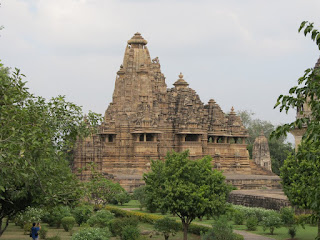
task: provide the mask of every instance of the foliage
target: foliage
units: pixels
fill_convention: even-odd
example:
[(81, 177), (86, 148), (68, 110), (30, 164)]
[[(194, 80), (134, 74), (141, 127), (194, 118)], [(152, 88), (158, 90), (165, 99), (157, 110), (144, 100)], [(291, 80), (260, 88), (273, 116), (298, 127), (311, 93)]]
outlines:
[(118, 194), (125, 191), (120, 185), (119, 183), (115, 183), (110, 180), (106, 179), (101, 173), (96, 170), (96, 165), (91, 163), (90, 167), (91, 173), (91, 177), (90, 181), (85, 184), (86, 191), (86, 195), (89, 201), (93, 201), (96, 207), (100, 206), (98, 205), (100, 204), (105, 205), (111, 202), (114, 197)]
[(42, 216), (43, 218), (44, 213), (43, 209), (32, 207), (27, 207), (25, 211), (18, 213), (14, 219), (15, 224), (21, 227), (21, 229), (24, 225), (26, 223), (41, 222)]
[(275, 213), (273, 213), (266, 217), (263, 217), (262, 226), (264, 231), (267, 231), (265, 230), (269, 229), (271, 235), (273, 235), (275, 228), (280, 228), (282, 224), (281, 219), (279, 214)]
[(85, 228), (76, 233), (72, 236), (71, 240), (109, 240), (111, 235), (108, 229), (109, 228)]
[(202, 240), (238, 240), (239, 238), (238, 236), (233, 233), (232, 225), (229, 223), (226, 216), (220, 216), (214, 223), (212, 229), (207, 232), (202, 238)]
[(122, 205), (125, 203), (128, 203), (131, 199), (130, 194), (129, 196), (128, 192), (124, 191), (122, 192), (121, 192), (115, 195), (115, 197), (114, 197), (116, 201)]
[(290, 153), (293, 153), (294, 151), (292, 144), (285, 142), (286, 138), (283, 136), (277, 139), (273, 138), (269, 138), (271, 134), (276, 128), (271, 122), (253, 118), (254, 114), (255, 113), (246, 110), (242, 111), (239, 111), (238, 114), (240, 116), (243, 123), (246, 128), (247, 128), (249, 136), (246, 141), (248, 145), (247, 147), (249, 152), (250, 158), (252, 158), (252, 151), (254, 142), (256, 138), (260, 135), (262, 131), (268, 140), (269, 147), (272, 164), (272, 171), (279, 175), (280, 173), (280, 168), (283, 164), (284, 161)]
[(93, 212), (93, 207), (89, 205), (82, 205), (75, 207), (72, 211), (72, 215), (73, 215), (76, 221), (76, 222), (79, 226), (83, 223), (86, 223), (88, 219), (89, 219)]
[(276, 211), (272, 210), (264, 209), (265, 208), (251, 207), (247, 207), (240, 205), (233, 205), (232, 207), (235, 211), (239, 211), (244, 213), (246, 219), (250, 218), (251, 217), (256, 217), (259, 223), (260, 222), (263, 220), (263, 217), (266, 217), (270, 215), (271, 214), (276, 214)]
[(47, 234), (48, 232), (48, 228), (46, 226), (42, 226), (39, 232), (40, 239), (46, 239)]
[(167, 217), (164, 218), (159, 220), (155, 222), (154, 229), (155, 227), (156, 231), (161, 232), (165, 239), (166, 240), (168, 240), (170, 235), (174, 236), (178, 230), (179, 231), (181, 228), (181, 224), (178, 223), (174, 220)]
[[(318, 222), (318, 234), (317, 239), (320, 239), (320, 210), (319, 197), (320, 193), (319, 182), (319, 153), (318, 149), (320, 144), (319, 138), (320, 134), (320, 81), (320, 71), (319, 67), (306, 69), (304, 75), (298, 79), (298, 85), (292, 87), (289, 91), (289, 95), (280, 95), (274, 108), (279, 107), (280, 111), (288, 112), (292, 108), (296, 108), (299, 114), (295, 121), (279, 126), (272, 135), (277, 137), (285, 135), (291, 131), (304, 128), (305, 132), (302, 139), (302, 143), (298, 150), (296, 156), (289, 156), (281, 170), (282, 170), (281, 176), (283, 181), (284, 191), (293, 205), (305, 209), (310, 208), (314, 213), (314, 217)], [(320, 35), (318, 30), (314, 28), (313, 23), (305, 21), (300, 24), (299, 32), (303, 30), (305, 36), (310, 34), (312, 39), (320, 50)], [(304, 108), (309, 112), (305, 114)]]
[(295, 239), (294, 238), (296, 235), (297, 230), (296, 226), (291, 226), (290, 228), (289, 226), (288, 233), (291, 237), (291, 239)]
[(31, 230), (32, 226), (32, 223), (30, 222), (26, 222), (28, 223), (25, 223), (23, 227), (24, 231), (24, 234), (29, 234)]
[(144, 178), (146, 185), (146, 192), (148, 196), (148, 201), (155, 205), (160, 209), (166, 209), (171, 213), (176, 214), (181, 219), (184, 230), (184, 239), (187, 240), (187, 235), (188, 227), (193, 220), (198, 217), (202, 217), (206, 215), (217, 215), (225, 211), (225, 205), (228, 194), (231, 188), (224, 182), (225, 178), (222, 173), (216, 170), (212, 170), (211, 157), (208, 156), (198, 160), (188, 160), (189, 153), (187, 152), (179, 153), (172, 152), (167, 154), (165, 162), (159, 161), (152, 161), (151, 166), (151, 171), (145, 174)]
[[(80, 198), (81, 194), (78, 181), (71, 172), (70, 165), (72, 157), (72, 150), (77, 137), (87, 135), (91, 131), (84, 122), (81, 108), (72, 103), (66, 101), (65, 97), (59, 96), (48, 101), (41, 97), (36, 97), (30, 93), (22, 79), (24, 75), (17, 69), (12, 73), (0, 63), (0, 177), (0, 236), (17, 213), (22, 212), (27, 207), (41, 204), (52, 205), (60, 203), (67, 204), (72, 204)], [(2, 226), (3, 219), (7, 222)]]
[(255, 231), (257, 229), (258, 223), (258, 219), (256, 217), (252, 216), (250, 217), (246, 220), (246, 224), (247, 230), (251, 231)]
[(124, 226), (121, 233), (121, 239), (124, 240), (138, 240), (140, 235), (140, 232), (137, 226), (129, 225), (125, 226)]
[(69, 216), (71, 216), (71, 211), (69, 207), (67, 206), (60, 205), (56, 206), (47, 210), (43, 217), (43, 221), (49, 224), (50, 227), (55, 226), (58, 228), (60, 227), (62, 218)]
[(293, 208), (289, 207), (285, 207), (280, 210), (281, 220), (285, 226), (290, 227), (294, 225), (295, 223), (295, 213)]
[(132, 226), (136, 227), (138, 226), (138, 222), (136, 218), (132, 217), (126, 217), (124, 218), (119, 218), (113, 219), (110, 223), (110, 230), (113, 236), (121, 236), (122, 231), (125, 226)]
[(237, 225), (242, 225), (244, 223), (245, 217), (244, 213), (241, 211), (235, 211), (234, 214), (234, 223)]
[(65, 231), (67, 231), (67, 232), (72, 230), (76, 222), (74, 217), (70, 216), (69, 217), (65, 217), (61, 219), (61, 223)]
[(46, 238), (46, 240), (61, 240), (61, 237), (57, 235), (52, 237)]
[(107, 227), (112, 219), (114, 218), (114, 216), (110, 211), (104, 210), (100, 210), (98, 211), (88, 219), (87, 223), (92, 227), (98, 227), (100, 228)]
[(146, 206), (147, 197), (145, 193), (145, 186), (141, 186), (135, 189), (134, 190), (132, 198), (139, 201), (140, 205), (140, 210), (144, 207)]

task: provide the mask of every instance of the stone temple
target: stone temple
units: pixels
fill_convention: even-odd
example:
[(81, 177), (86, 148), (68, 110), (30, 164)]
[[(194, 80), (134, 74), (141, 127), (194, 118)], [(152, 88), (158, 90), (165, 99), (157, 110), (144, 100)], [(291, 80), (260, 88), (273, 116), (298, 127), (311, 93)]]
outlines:
[[(264, 176), (270, 176), (274, 175), (271, 171), (250, 160), (245, 141), (248, 136), (247, 131), (233, 109), (227, 114), (223, 112), (218, 104), (212, 98), (206, 105), (201, 101), (198, 95), (189, 85), (181, 73), (171, 89), (167, 87), (164, 75), (161, 71), (158, 57), (151, 59), (147, 45), (147, 41), (137, 32), (128, 42), (125, 51), (124, 58), (116, 77), (113, 98), (105, 113), (104, 120), (99, 129), (97, 134), (78, 142), (75, 152), (74, 169), (83, 168), (89, 163), (94, 162), (105, 176), (119, 182), (126, 190), (130, 191), (143, 184), (142, 175), (150, 169), (150, 159), (164, 159), (168, 151), (175, 151), (179, 152), (189, 150), (191, 159), (196, 159), (208, 155), (212, 156), (212, 168), (223, 170), (229, 181), (238, 186), (242, 187), (247, 176), (259, 175)], [(77, 175), (84, 180), (89, 177), (89, 171), (83, 171)], [(241, 180), (231, 178), (241, 174)], [(270, 180), (262, 180), (265, 185)]]

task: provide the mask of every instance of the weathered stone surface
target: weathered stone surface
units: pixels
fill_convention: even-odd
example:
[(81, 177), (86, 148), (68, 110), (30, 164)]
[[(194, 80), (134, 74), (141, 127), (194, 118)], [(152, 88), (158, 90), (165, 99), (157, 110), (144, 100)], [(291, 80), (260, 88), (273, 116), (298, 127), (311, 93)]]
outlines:
[[(198, 95), (183, 78), (181, 73), (173, 88), (167, 88), (164, 75), (161, 71), (158, 57), (151, 59), (147, 46), (147, 41), (142, 38), (141, 34), (137, 33), (129, 41), (125, 50), (124, 59), (116, 77), (113, 98), (105, 113), (104, 122), (100, 125), (99, 133), (78, 143), (76, 148), (74, 163), (75, 170), (84, 167), (89, 163), (95, 162), (102, 173), (120, 183), (126, 190), (130, 191), (143, 184), (142, 175), (150, 169), (150, 159), (164, 159), (168, 151), (174, 150), (180, 152), (188, 149), (190, 153), (190, 158), (194, 159), (209, 155), (213, 157), (212, 164), (214, 168), (222, 170), (226, 173), (239, 174), (263, 174), (268, 175), (272, 174), (254, 163), (249, 157), (245, 142), (248, 136), (247, 131), (232, 107), (230, 114), (225, 114), (217, 103), (212, 98), (206, 105), (201, 101)], [(78, 174), (81, 179), (88, 179), (89, 172), (84, 171)]]
[(255, 163), (270, 171), (272, 171), (271, 167), (271, 163), (270, 152), (267, 138), (264, 135), (263, 131), (261, 131), (261, 134), (255, 140), (254, 145), (253, 143), (252, 157)]

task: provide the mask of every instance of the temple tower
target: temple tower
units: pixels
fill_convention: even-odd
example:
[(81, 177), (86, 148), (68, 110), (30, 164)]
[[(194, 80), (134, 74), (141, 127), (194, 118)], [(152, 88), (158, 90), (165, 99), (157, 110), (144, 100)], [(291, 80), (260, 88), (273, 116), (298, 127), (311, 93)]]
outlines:
[(261, 166), (270, 171), (272, 171), (271, 167), (271, 163), (270, 152), (267, 138), (264, 135), (263, 131), (261, 129), (261, 134), (255, 140), (254, 145), (253, 143), (252, 157), (256, 164)]

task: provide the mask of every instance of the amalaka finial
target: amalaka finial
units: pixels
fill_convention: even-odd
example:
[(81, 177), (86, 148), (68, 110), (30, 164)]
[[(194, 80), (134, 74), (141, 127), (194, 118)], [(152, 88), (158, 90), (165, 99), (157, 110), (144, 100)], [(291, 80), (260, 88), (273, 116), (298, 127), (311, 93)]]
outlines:
[(135, 33), (133, 37), (129, 40), (128, 39), (128, 43), (129, 45), (136, 44), (146, 45), (147, 43), (147, 41), (143, 38), (139, 32), (138, 32), (136, 33)]
[(183, 75), (182, 72), (180, 72), (179, 77), (181, 79), (183, 79)]

